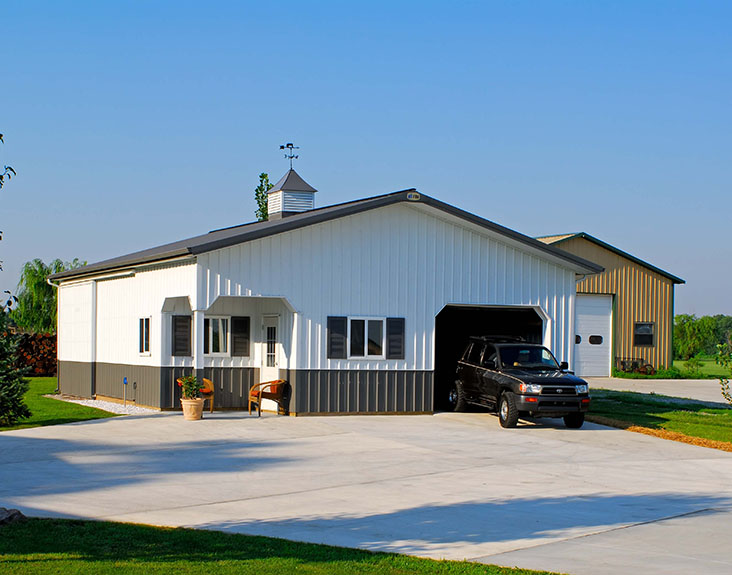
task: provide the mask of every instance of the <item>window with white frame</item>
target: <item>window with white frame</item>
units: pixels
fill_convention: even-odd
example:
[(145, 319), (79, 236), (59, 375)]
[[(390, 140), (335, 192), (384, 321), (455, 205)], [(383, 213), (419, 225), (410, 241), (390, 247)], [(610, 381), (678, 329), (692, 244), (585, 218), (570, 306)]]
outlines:
[(229, 355), (229, 317), (208, 317), (204, 319), (204, 354), (209, 355)]
[(139, 318), (139, 354), (150, 354), (150, 317), (146, 318)]
[(350, 318), (349, 323), (349, 356), (355, 358), (361, 357), (368, 358), (382, 358), (384, 355), (383, 351), (384, 325), (385, 318)]
[(327, 321), (327, 358), (332, 359), (405, 359), (405, 318), (383, 318), (328, 316)]

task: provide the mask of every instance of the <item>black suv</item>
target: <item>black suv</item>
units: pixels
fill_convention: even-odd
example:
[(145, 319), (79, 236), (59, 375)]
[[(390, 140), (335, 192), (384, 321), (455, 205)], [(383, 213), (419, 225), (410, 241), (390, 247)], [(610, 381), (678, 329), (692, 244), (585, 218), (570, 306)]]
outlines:
[(567, 428), (581, 428), (590, 403), (588, 384), (583, 380), (566, 371), (568, 367), (566, 363), (558, 364), (552, 353), (542, 345), (525, 342), (516, 338), (483, 336), (471, 337), (457, 367), (455, 380), (448, 392), (448, 404), (453, 411), (464, 411), (469, 403), (484, 406), (498, 413), (501, 427), (515, 427), (519, 417), (563, 417)]

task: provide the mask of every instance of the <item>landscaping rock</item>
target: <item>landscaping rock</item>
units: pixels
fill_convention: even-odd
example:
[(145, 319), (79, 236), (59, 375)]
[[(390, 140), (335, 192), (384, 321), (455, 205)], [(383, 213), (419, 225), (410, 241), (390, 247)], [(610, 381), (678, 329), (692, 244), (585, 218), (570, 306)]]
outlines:
[(16, 509), (8, 509), (0, 507), (0, 525), (4, 525), (21, 521), (25, 521), (26, 517), (23, 513)]

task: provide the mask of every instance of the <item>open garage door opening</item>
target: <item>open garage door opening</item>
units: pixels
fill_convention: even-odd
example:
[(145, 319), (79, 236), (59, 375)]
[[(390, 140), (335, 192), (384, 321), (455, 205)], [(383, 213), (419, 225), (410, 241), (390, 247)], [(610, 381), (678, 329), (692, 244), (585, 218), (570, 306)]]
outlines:
[(543, 320), (536, 310), (530, 307), (500, 307), (448, 305), (440, 311), (436, 318), (435, 349), (435, 381), (434, 410), (444, 409), (444, 403), (449, 385), (454, 377), (457, 364), (470, 336), (502, 335), (522, 338), (528, 342), (543, 343)]

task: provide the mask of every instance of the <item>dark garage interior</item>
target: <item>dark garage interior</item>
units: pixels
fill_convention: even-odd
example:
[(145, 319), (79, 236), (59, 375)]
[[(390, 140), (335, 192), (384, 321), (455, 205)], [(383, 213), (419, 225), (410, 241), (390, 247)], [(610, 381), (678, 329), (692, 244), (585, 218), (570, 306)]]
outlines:
[(435, 410), (443, 409), (449, 383), (454, 375), (457, 362), (461, 355), (470, 336), (498, 335), (519, 336), (530, 342), (543, 343), (543, 320), (533, 308), (525, 307), (501, 307), (448, 305), (439, 312), (436, 318), (435, 351), (435, 381), (434, 406)]

